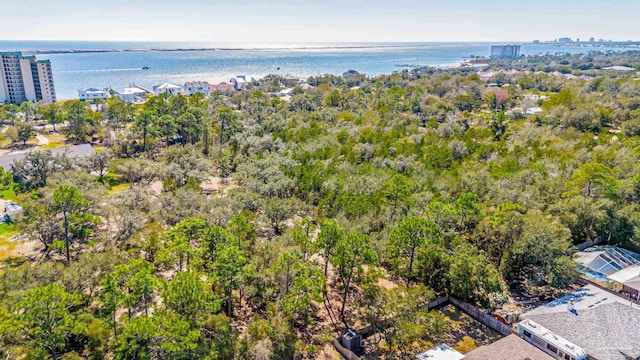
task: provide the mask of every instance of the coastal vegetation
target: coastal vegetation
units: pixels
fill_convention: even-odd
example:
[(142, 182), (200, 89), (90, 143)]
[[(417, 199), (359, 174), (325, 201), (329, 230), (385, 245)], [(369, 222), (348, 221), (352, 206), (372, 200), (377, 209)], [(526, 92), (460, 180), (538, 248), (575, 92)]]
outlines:
[[(570, 286), (579, 274), (572, 257), (576, 245), (589, 241), (640, 248), (640, 82), (636, 73), (599, 69), (620, 64), (638, 69), (640, 58), (632, 53), (547, 56), (489, 63), (492, 74), (483, 80), (476, 69), (422, 69), (371, 78), (360, 76), (349, 79), (328, 75), (309, 78), (306, 91), (298, 81), (271, 75), (248, 86), (241, 92), (150, 97), (145, 104), (133, 105), (114, 98), (94, 105), (76, 100), (50, 105), (2, 105), (0, 113), (8, 148), (28, 149), (36, 132), (58, 144), (91, 143), (103, 150), (82, 160), (54, 155), (45, 148), (32, 152), (0, 175), (1, 184), (24, 208), (24, 218), (2, 230), (27, 234), (30, 251), (0, 255), (0, 358), (69, 359), (289, 359), (334, 358), (327, 344), (348, 329), (386, 323), (376, 341), (375, 358), (410, 358), (454, 326), (439, 312), (420, 309), (431, 300), (446, 294), (491, 311), (510, 301), (510, 290), (523, 288), (545, 296)], [(276, 95), (285, 87), (294, 88), (287, 97)]]

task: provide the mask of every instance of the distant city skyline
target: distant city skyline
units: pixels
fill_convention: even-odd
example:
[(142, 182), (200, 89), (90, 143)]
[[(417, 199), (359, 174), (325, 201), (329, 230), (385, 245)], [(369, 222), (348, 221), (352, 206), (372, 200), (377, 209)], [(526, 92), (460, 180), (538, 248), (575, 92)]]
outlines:
[(640, 11), (640, 0), (570, 0), (561, 2), (546, 0), (522, 3), (510, 0), (496, 0), (489, 2), (479, 2), (475, 0), (425, 1), (411, 0), (273, 0), (208, 1), (194, 0), (171, 1), (165, 0), (112, 0), (103, 2), (32, 0), (0, 0), (1, 40), (176, 41), (295, 42), (404, 42), (437, 41), (547, 41), (563, 37), (580, 38), (583, 42), (592, 37), (619, 41), (640, 40), (640, 30), (636, 18)]

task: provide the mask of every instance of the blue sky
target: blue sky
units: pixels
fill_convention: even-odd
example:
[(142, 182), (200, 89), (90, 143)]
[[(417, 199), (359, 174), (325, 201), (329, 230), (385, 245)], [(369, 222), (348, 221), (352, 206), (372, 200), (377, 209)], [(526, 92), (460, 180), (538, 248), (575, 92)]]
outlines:
[(640, 10), (640, 0), (472, 0), (325, 0), (100, 0), (96, 1), (64, 0), (0, 0), (0, 40), (74, 40), (207, 41), (268, 42), (401, 41), (528, 41), (534, 39), (549, 40), (565, 36), (584, 39), (591, 37), (621, 40), (640, 40), (640, 25), (637, 21)]

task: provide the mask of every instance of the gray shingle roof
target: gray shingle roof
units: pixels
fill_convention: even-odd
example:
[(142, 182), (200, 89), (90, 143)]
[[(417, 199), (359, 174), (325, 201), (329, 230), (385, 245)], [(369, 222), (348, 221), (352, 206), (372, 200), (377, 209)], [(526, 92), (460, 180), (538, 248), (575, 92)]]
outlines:
[(494, 343), (480, 347), (466, 354), (464, 360), (485, 360), (489, 359), (494, 360), (552, 360), (553, 358), (531, 344), (516, 335), (512, 334)]
[(599, 304), (591, 308), (578, 310), (574, 313), (567, 311), (532, 314), (524, 314), (523, 317), (530, 319), (583, 348), (590, 356), (600, 360), (624, 360), (629, 357), (635, 359), (640, 357), (640, 310), (619, 302)]
[[(84, 158), (95, 153), (93, 147), (89, 144), (82, 144), (50, 150), (53, 155), (64, 154), (70, 158)], [(18, 154), (15, 154), (0, 156), (0, 166), (4, 168), (7, 172), (11, 170), (11, 165), (16, 161), (22, 160), (26, 157), (27, 153), (22, 153)]]

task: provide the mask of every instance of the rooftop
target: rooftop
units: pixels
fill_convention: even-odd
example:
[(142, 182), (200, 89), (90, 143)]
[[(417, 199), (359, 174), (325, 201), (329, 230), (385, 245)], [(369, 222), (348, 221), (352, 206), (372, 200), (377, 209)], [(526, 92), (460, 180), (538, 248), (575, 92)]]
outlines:
[[(68, 157), (73, 158), (83, 158), (89, 156), (95, 152), (93, 148), (90, 144), (82, 144), (80, 145), (76, 145), (50, 150), (53, 155), (60, 155), (64, 154)], [(12, 154), (0, 156), (0, 166), (4, 168), (7, 172), (11, 170), (11, 165), (16, 161), (22, 160), (26, 157), (27, 153), (21, 153), (17, 154)]]
[(552, 360), (553, 358), (518, 336), (514, 334), (512, 334), (489, 345), (482, 346), (466, 354), (463, 360), (485, 360), (489, 359), (494, 360)]
[(567, 295), (540, 306), (525, 313), (522, 317), (526, 317), (530, 315), (548, 314), (563, 313), (568, 312), (567, 305), (571, 300), (576, 311), (587, 310), (591, 309), (600, 305), (615, 303), (629, 304), (629, 301), (621, 297), (608, 292), (593, 285), (587, 285)]
[(461, 360), (465, 358), (465, 356), (452, 348), (445, 344), (442, 344), (438, 346), (431, 349), (426, 352), (417, 355), (417, 360)]
[(525, 330), (531, 334), (535, 335), (538, 338), (543, 339), (546, 343), (551, 344), (556, 347), (565, 354), (569, 355), (575, 359), (586, 359), (587, 354), (581, 347), (564, 338), (535, 322), (530, 319), (527, 319), (518, 324), (519, 329)]
[[(624, 360), (628, 357), (635, 358), (640, 357), (640, 308), (627, 300), (592, 285), (588, 285), (569, 295), (537, 308), (522, 315), (523, 319), (529, 319), (582, 348), (592, 357), (602, 360)], [(575, 311), (571, 312), (566, 305), (568, 301), (573, 301)]]
[(633, 265), (607, 276), (609, 279), (620, 283), (624, 283), (640, 276), (640, 265)]
[(191, 82), (186, 82), (184, 86), (187, 87), (207, 87), (211, 85), (207, 82), (201, 81), (189, 81)]
[(179, 89), (183, 88), (179, 86), (171, 83), (165, 83), (154, 87), (154, 89), (158, 90), (169, 89)]
[(628, 250), (612, 246), (602, 246), (590, 248), (578, 253), (575, 260), (580, 264), (592, 270), (605, 275), (610, 275), (627, 267), (640, 264), (640, 255), (632, 252)]
[(635, 69), (631, 67), (623, 66), (609, 66), (611, 67), (607, 67), (603, 68), (603, 70), (607, 70), (624, 71), (634, 71)]

